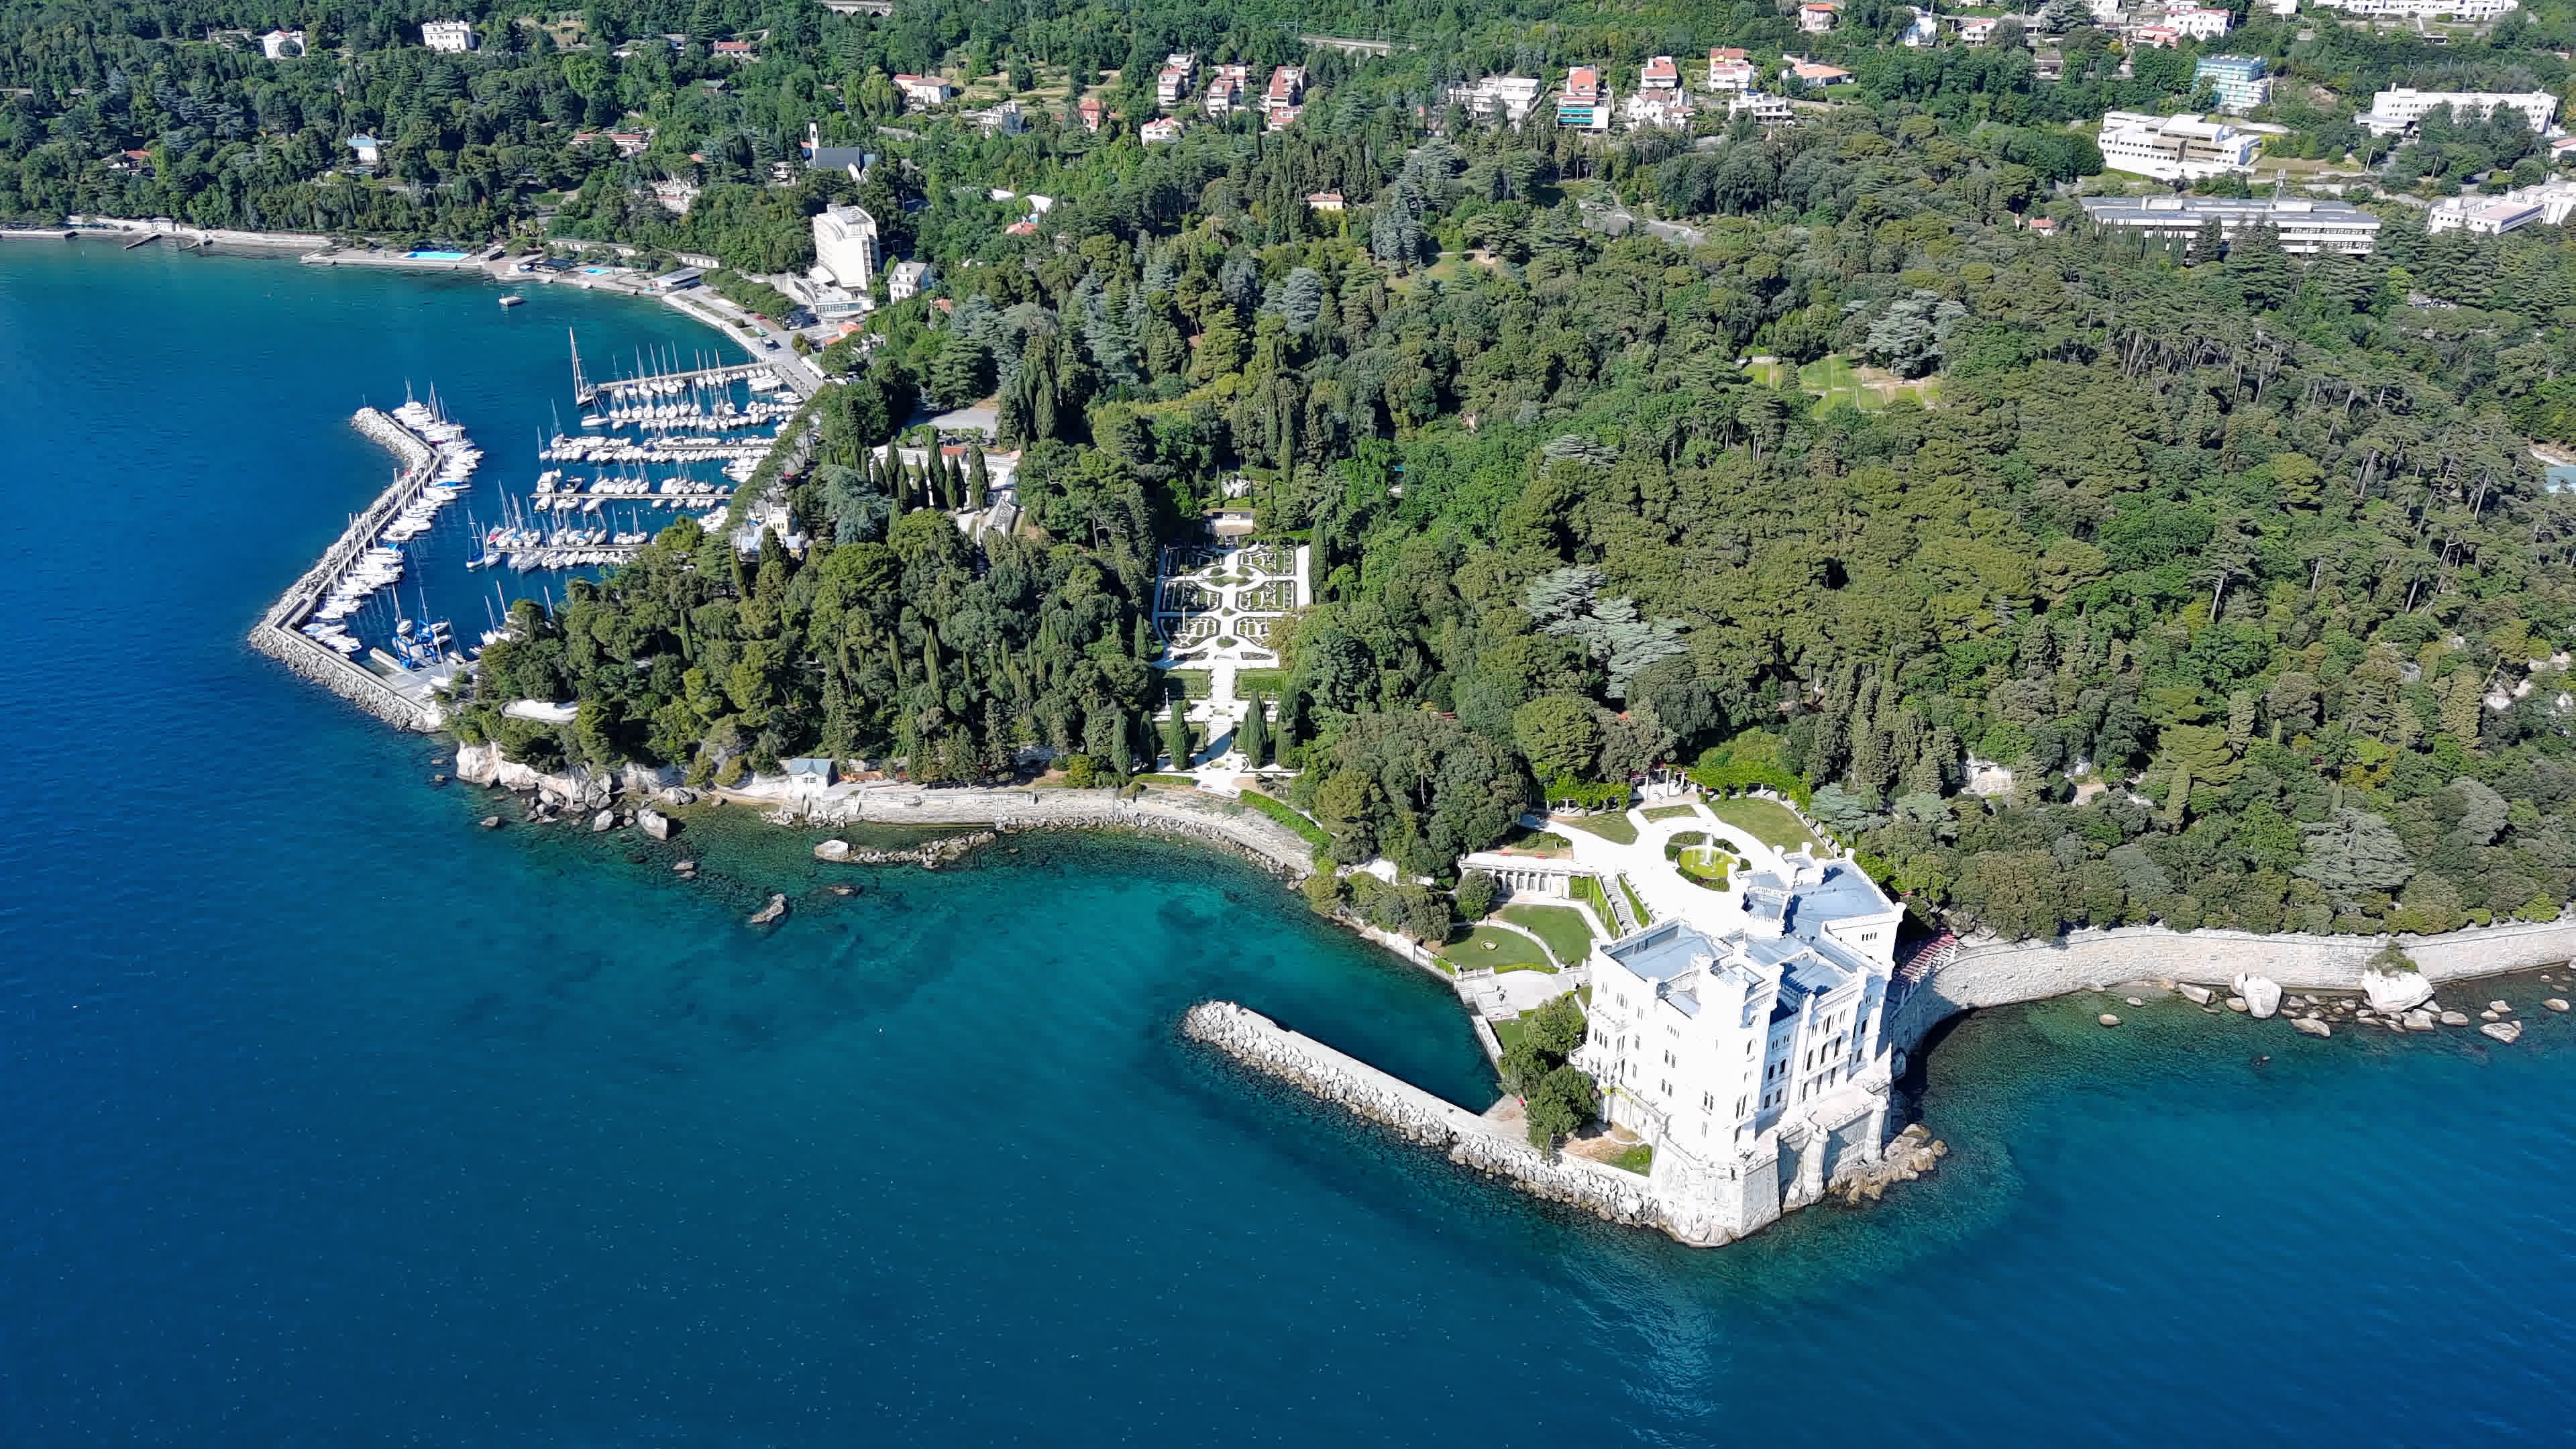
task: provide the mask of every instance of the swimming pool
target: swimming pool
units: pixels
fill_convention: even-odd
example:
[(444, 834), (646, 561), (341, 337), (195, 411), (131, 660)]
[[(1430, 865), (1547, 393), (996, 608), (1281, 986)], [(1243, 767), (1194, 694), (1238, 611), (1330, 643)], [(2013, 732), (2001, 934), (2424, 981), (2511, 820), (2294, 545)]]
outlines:
[(465, 259), (468, 254), (462, 251), (434, 250), (417, 250), (405, 254), (411, 259), (455, 261)]

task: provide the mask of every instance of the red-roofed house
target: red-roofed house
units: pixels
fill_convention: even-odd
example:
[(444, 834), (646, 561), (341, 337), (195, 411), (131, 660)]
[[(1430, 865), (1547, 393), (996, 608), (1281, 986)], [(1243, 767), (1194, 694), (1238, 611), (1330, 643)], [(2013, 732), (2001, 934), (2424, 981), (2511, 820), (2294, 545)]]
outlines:
[(1086, 131), (1096, 133), (1101, 129), (1105, 115), (1105, 107), (1096, 97), (1085, 96), (1077, 103), (1076, 110), (1080, 123)]
[(717, 57), (749, 61), (757, 59), (755, 48), (750, 42), (735, 40), (713, 42), (711, 53)]
[(1680, 85), (1679, 69), (1673, 57), (1666, 55), (1650, 57), (1641, 69), (1641, 87), (1646, 90), (1677, 90)]
[(1302, 110), (1307, 77), (1305, 67), (1282, 65), (1274, 68), (1264, 100), (1268, 129), (1279, 129), (1294, 121)]
[(1557, 109), (1557, 119), (1561, 126), (1602, 131), (1607, 131), (1610, 114), (1608, 98), (1601, 83), (1598, 69), (1594, 67), (1574, 67), (1569, 69)]
[(1803, 33), (1821, 33), (1833, 30), (1838, 20), (1839, 5), (1828, 0), (1815, 0), (1800, 6), (1799, 23)]
[(1746, 50), (1730, 48), (1713, 48), (1709, 52), (1707, 82), (1709, 90), (1727, 93), (1741, 93), (1752, 88), (1758, 76), (1758, 69), (1749, 61)]

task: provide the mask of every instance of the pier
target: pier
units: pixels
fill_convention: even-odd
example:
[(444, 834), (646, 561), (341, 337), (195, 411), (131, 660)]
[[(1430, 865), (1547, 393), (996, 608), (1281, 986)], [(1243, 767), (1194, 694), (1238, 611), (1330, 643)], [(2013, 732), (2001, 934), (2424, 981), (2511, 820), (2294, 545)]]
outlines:
[(301, 631), (337, 583), (352, 571), (386, 528), (439, 485), (441, 452), (388, 414), (370, 407), (360, 409), (352, 420), (361, 433), (392, 451), (402, 466), (394, 482), (355, 519), (319, 560), (269, 607), (248, 637), (253, 648), (399, 729), (429, 732), (445, 721), (433, 687), (454, 677), (453, 667), (443, 673), (424, 672), (399, 683), (356, 663)]

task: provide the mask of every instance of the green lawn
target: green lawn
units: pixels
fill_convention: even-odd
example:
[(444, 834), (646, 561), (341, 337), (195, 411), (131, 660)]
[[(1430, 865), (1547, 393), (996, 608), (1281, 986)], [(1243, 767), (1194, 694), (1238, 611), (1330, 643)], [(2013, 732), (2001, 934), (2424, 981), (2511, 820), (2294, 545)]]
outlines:
[(1646, 820), (1651, 821), (1691, 817), (1695, 817), (1698, 813), (1697, 806), (1685, 803), (1646, 808), (1641, 813)]
[(1777, 802), (1756, 797), (1734, 797), (1704, 802), (1717, 818), (1746, 832), (1776, 849), (1786, 850), (1803, 846), (1815, 849), (1819, 844), (1795, 814)]
[(1255, 791), (1245, 790), (1240, 797), (1242, 803), (1255, 809), (1284, 825), (1311, 845), (1320, 847), (1330, 843), (1330, 836), (1321, 826), (1286, 803)]
[(1563, 858), (1571, 853), (1571, 844), (1564, 837), (1542, 831), (1534, 831), (1515, 825), (1496, 848), (1501, 850), (1522, 852), (1547, 858)]
[[(1937, 406), (1941, 397), (1938, 377), (1899, 381), (1880, 371), (1865, 379), (1849, 360), (1838, 355), (1830, 355), (1797, 369), (1796, 384), (1804, 391), (1819, 396), (1815, 408), (1818, 414), (1845, 403), (1862, 412), (1886, 408), (1892, 395), (1911, 395), (1926, 407)], [(1753, 363), (1747, 371), (1766, 387), (1780, 388), (1788, 383), (1788, 369), (1782, 362)]]
[(1652, 923), (1653, 917), (1627, 878), (1623, 875), (1618, 878), (1618, 883), (1626, 899), (1634, 918), (1641, 928)]
[(1552, 825), (1580, 829), (1620, 844), (1634, 844), (1638, 837), (1636, 828), (1623, 811), (1605, 813), (1551, 820)]
[(1275, 704), (1286, 690), (1291, 677), (1288, 671), (1277, 669), (1237, 669), (1235, 691), (1237, 699), (1248, 699), (1254, 694), (1260, 694)]
[(1541, 938), (1562, 965), (1577, 964), (1588, 956), (1593, 938), (1592, 928), (1582, 912), (1572, 907), (1530, 904), (1514, 904), (1503, 907), (1497, 914), (1504, 920), (1527, 929)]
[(1653, 1150), (1651, 1144), (1640, 1143), (1625, 1150), (1609, 1161), (1609, 1165), (1642, 1175), (1650, 1173)]
[(1610, 909), (1597, 877), (1589, 875), (1573, 877), (1572, 888), (1575, 897), (1588, 905), (1605, 928), (1615, 933), (1618, 929), (1617, 919)]
[(1556, 968), (1539, 944), (1515, 932), (1481, 925), (1471, 929), (1467, 936), (1442, 948), (1440, 955), (1461, 969), (1490, 968), (1496, 970), (1539, 970), (1553, 973)]
[(1524, 1033), (1524, 1026), (1519, 1018), (1508, 1020), (1494, 1021), (1489, 1024), (1502, 1051), (1507, 1054)]

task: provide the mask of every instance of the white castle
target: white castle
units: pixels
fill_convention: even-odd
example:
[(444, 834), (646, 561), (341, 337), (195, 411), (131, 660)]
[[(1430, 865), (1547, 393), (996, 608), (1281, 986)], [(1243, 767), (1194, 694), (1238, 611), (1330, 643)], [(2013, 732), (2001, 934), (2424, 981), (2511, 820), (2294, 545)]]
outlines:
[(1605, 1116), (1653, 1144), (1651, 1187), (1688, 1239), (1714, 1242), (1740, 1237), (1817, 1198), (1844, 1172), (1878, 1162), (1887, 1135), (1892, 1062), (1883, 1024), (1901, 912), (1857, 866), (1791, 851), (1779, 868), (1744, 875), (1741, 892), (1709, 892), (1693, 909), (1594, 948), (1589, 1038), (1573, 1058), (1603, 1088)]

